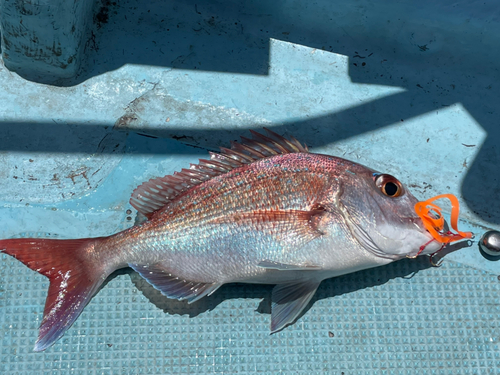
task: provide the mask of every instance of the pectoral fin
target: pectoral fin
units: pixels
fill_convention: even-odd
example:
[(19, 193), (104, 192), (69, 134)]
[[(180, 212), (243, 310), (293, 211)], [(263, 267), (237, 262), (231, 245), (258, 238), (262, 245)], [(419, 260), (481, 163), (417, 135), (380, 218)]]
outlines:
[(272, 292), (272, 304), (271, 327), (271, 332), (273, 333), (279, 331), (294, 321), (309, 302), (316, 291), (321, 281), (315, 279), (303, 281), (276, 285)]

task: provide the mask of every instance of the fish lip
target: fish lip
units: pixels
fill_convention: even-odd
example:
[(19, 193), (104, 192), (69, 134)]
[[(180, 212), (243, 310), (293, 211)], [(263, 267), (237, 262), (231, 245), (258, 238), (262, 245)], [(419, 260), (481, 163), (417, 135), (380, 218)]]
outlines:
[[(434, 237), (425, 227), (421, 218), (419, 217), (408, 217), (406, 218), (405, 218), (408, 222), (416, 226), (421, 232), (426, 234), (431, 238), (433, 238), (436, 242), (441, 243), (443, 243), (442, 242), (434, 238)], [(447, 222), (445, 219), (444, 226), (445, 231), (449, 231), (449, 227)]]
[(441, 242), (435, 238), (434, 237), (425, 227), (421, 218), (419, 217), (407, 217), (406, 220), (410, 223), (417, 227), (421, 233), (426, 234), (430, 242), (426, 244), (429, 245), (433, 242), (436, 242), (442, 245), (442, 242)]
[(430, 234), (426, 228), (425, 227), (421, 218), (417, 216), (418, 217), (405, 217), (404, 220), (411, 224), (412, 224), (418, 228), (421, 232), (425, 232)]

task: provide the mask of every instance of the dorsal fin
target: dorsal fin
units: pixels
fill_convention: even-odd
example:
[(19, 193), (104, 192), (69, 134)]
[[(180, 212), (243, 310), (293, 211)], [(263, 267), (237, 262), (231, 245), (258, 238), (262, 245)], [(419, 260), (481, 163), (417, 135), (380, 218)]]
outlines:
[(184, 169), (171, 175), (149, 180), (135, 189), (130, 200), (132, 206), (149, 219), (155, 211), (159, 210), (185, 191), (212, 178), (226, 173), (234, 169), (261, 159), (281, 154), (296, 153), (308, 153), (308, 148), (291, 136), (289, 140), (268, 129), (264, 128), (268, 135), (266, 136), (251, 130), (253, 140), (241, 136), (242, 142), (231, 142), (231, 149), (221, 147), (221, 153), (210, 152), (210, 160), (200, 159), (198, 164), (191, 164), (190, 169)]

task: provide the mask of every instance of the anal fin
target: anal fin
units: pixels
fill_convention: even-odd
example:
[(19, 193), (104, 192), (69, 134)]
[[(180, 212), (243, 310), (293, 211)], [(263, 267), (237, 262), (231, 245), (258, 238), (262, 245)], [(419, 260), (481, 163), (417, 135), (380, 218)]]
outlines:
[(281, 330), (286, 326), (294, 322), (294, 321), (307, 305), (316, 291), (321, 281), (311, 279), (309, 280), (305, 280), (283, 284), (279, 284), (275, 286), (272, 292), (271, 332), (274, 333)]
[(188, 303), (192, 303), (216, 291), (222, 285), (218, 283), (207, 283), (185, 280), (169, 273), (168, 271), (159, 264), (149, 265), (130, 264), (128, 265), (137, 272), (150, 284), (164, 295), (169, 298), (180, 300), (187, 300)]

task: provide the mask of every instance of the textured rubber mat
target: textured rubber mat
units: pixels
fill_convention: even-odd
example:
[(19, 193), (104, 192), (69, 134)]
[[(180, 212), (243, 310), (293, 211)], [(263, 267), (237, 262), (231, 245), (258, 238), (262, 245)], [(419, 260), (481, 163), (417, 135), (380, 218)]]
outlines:
[(78, 320), (60, 341), (43, 353), (32, 353), (48, 285), (47, 281), (12, 258), (2, 255), (0, 266), (1, 283), (0, 322), (2, 330), (0, 372), (7, 374), (223, 374), (272, 373), (331, 374), (500, 374), (499, 316), (500, 312), (500, 283), (496, 276), (449, 262), (438, 268), (430, 268), (427, 259), (405, 260), (383, 267), (364, 271), (323, 282), (307, 312), (293, 325), (274, 335), (269, 334), (271, 287), (254, 285), (231, 285), (224, 287), (214, 295), (191, 305), (166, 299), (133, 272), (123, 271), (116, 273), (92, 301)]

